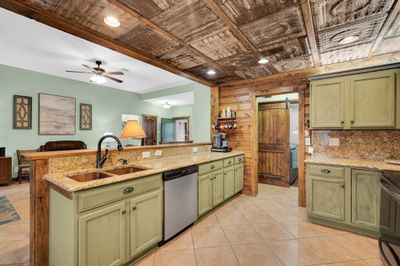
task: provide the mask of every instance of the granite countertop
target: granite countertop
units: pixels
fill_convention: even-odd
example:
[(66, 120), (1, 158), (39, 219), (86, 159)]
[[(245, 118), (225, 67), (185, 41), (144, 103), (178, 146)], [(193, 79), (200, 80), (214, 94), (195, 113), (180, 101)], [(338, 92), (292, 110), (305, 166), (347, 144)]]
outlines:
[[(164, 172), (167, 171), (214, 161), (227, 158), (234, 156), (243, 155), (243, 152), (236, 151), (232, 151), (227, 153), (205, 152), (162, 158), (142, 160), (126, 165), (115, 167), (110, 167), (99, 169), (87, 169), (79, 171), (62, 173), (60, 174), (51, 174), (44, 177), (48, 182), (64, 192), (71, 193), (87, 189), (129, 180), (130, 180)], [(138, 172), (122, 175), (115, 175), (107, 178), (84, 182), (79, 182), (68, 177), (72, 175), (88, 173), (89, 172), (104, 172), (111, 169), (128, 167), (129, 166), (133, 166), (147, 169)]]
[(381, 171), (381, 170), (400, 171), (400, 165), (392, 164), (387, 163), (383, 161), (378, 161), (359, 159), (351, 159), (333, 158), (311, 157), (305, 160), (306, 163), (312, 163), (330, 165), (346, 166), (350, 167), (361, 168), (371, 169)]

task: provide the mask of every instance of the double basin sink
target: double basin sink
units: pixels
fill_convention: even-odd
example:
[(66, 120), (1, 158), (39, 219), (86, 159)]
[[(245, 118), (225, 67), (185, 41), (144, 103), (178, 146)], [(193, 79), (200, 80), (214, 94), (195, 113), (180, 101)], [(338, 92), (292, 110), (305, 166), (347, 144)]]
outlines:
[(91, 172), (87, 173), (68, 176), (70, 178), (76, 181), (81, 182), (86, 182), (95, 180), (102, 179), (117, 175), (122, 175), (148, 170), (148, 169), (133, 166), (129, 166), (127, 167), (117, 168), (109, 170), (105, 170), (101, 172)]

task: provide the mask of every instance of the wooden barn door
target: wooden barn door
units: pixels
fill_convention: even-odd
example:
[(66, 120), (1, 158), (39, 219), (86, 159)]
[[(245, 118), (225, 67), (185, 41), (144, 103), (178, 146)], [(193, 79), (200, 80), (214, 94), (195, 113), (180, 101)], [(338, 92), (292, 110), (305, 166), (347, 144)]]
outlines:
[(289, 103), (265, 103), (259, 105), (258, 120), (258, 133), (259, 137), (258, 142), (258, 174), (259, 182), (275, 185), (289, 187), (290, 153), (290, 108)]

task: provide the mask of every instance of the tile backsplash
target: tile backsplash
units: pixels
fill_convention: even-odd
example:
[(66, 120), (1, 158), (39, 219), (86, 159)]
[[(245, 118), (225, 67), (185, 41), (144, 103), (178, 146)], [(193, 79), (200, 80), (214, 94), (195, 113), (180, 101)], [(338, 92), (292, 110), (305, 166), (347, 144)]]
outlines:
[[(400, 130), (350, 130), (342, 131), (338, 130), (332, 131), (318, 131), (312, 131), (312, 145), (314, 148), (314, 152), (313, 157), (323, 157), (334, 158), (355, 159), (382, 160), (389, 158), (393, 158), (400, 159)], [(330, 138), (339, 138), (339, 146), (330, 146), (329, 143)]]

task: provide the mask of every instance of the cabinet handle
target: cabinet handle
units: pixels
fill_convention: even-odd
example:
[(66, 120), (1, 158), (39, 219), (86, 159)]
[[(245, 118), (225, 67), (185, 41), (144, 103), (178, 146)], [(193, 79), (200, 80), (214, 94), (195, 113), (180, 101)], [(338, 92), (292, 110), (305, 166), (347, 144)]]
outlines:
[(354, 124), (354, 120), (351, 120), (351, 124)]
[(343, 184), (339, 187), (344, 188), (345, 188), (345, 184)]
[(216, 176), (213, 178), (216, 179)]
[(132, 187), (128, 187), (123, 190), (123, 194), (128, 194), (134, 191), (134, 188)]
[(122, 210), (122, 214), (125, 215), (126, 213), (125, 209), (123, 212)]
[(341, 124), (344, 124), (344, 121), (342, 119)]
[(211, 165), (210, 169), (214, 169), (215, 167), (215, 165)]
[(133, 208), (132, 206), (132, 211), (134, 211), (138, 208), (135, 206)]
[(329, 174), (332, 172), (328, 169), (322, 169), (321, 172), (325, 174)]
[(233, 161), (229, 161), (228, 164), (230, 165), (232, 162)]
[(210, 180), (212, 181), (213, 179), (211, 176)]

